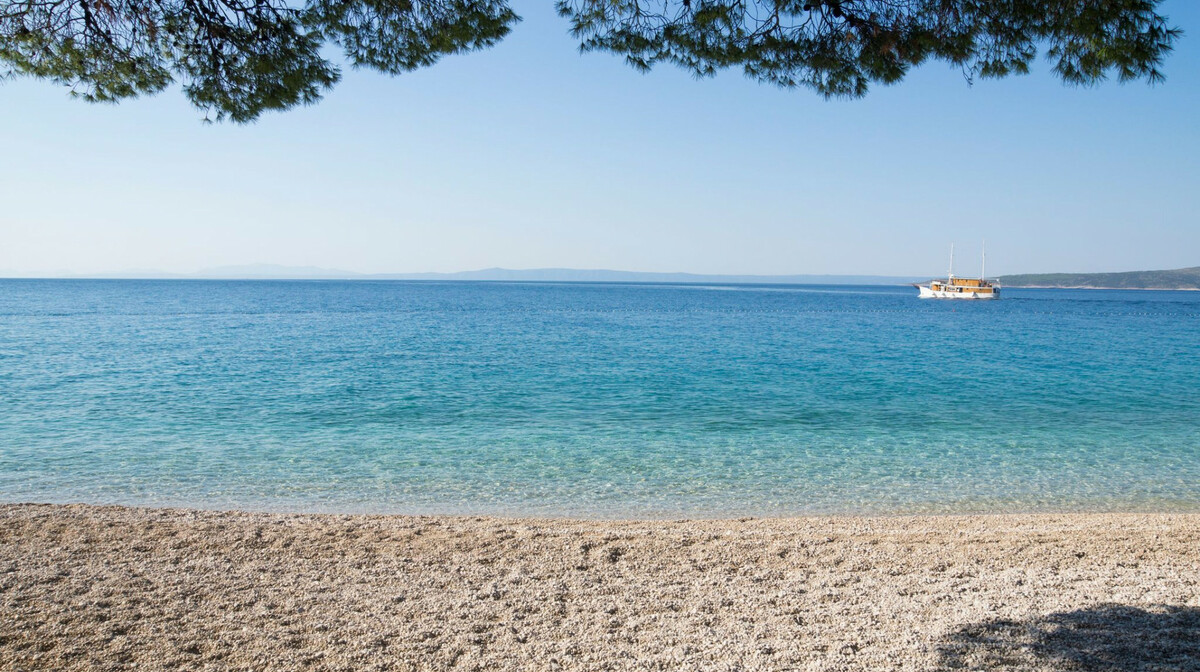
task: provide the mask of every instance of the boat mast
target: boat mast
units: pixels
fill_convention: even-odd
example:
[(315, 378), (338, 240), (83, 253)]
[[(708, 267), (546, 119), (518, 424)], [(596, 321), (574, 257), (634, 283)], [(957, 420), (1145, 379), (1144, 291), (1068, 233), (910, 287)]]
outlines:
[(948, 274), (948, 282), (953, 280), (953, 269), (954, 247), (954, 243), (951, 243), (950, 252), (950, 262)]
[(981, 248), (982, 253), (981, 270), (981, 281), (986, 280), (986, 242), (987, 241), (983, 240)]

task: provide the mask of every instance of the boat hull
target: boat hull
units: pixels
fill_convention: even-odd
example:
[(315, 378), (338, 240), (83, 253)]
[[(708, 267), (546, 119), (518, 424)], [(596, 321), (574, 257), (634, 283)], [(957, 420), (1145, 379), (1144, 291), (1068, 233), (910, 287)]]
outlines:
[(999, 291), (986, 292), (960, 291), (950, 291), (936, 290), (926, 285), (918, 285), (919, 292), (919, 298), (956, 299), (972, 299), (985, 300), (998, 298)]

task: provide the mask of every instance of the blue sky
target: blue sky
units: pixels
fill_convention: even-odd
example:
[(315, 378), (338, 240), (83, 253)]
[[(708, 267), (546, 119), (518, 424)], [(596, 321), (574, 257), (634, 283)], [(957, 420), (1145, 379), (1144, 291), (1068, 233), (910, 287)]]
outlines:
[(702, 81), (669, 66), (642, 76), (609, 54), (581, 54), (549, 2), (517, 1), (524, 22), (492, 50), (449, 58), (429, 69), (397, 77), (352, 70), (320, 105), (265, 116), (254, 125), (206, 124), (176, 90), (114, 106), (72, 101), (62, 87), (32, 79), (0, 83), (0, 274), (85, 273), (145, 268), (181, 272), (232, 264), (310, 265), (364, 272), (458, 271), (488, 267), (562, 267), (709, 273), (827, 273), (919, 275), (942, 273), (949, 242), (957, 242), (961, 273), (976, 270), (979, 240), (987, 238), (989, 274), (1049, 271), (1112, 271), (1200, 265), (1200, 3), (1176, 0), (1164, 9), (1186, 33), (1166, 65), (1167, 83), (1065, 87), (1041, 64), (1032, 76), (967, 84), (960, 72), (942, 63), (925, 64), (898, 86), (876, 88), (866, 99), (826, 101), (807, 90), (786, 91), (747, 80), (735, 71)]

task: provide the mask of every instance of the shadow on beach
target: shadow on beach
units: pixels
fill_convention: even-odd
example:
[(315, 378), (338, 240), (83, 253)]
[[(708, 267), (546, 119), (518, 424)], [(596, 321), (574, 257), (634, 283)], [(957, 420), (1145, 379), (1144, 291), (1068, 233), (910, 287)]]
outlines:
[(1024, 621), (1000, 620), (971, 624), (950, 635), (939, 649), (940, 670), (1035, 670), (1117, 672), (1200, 671), (1200, 608), (1160, 606), (1149, 610), (1121, 605), (1110, 604), (1082, 610), (1056, 613)]

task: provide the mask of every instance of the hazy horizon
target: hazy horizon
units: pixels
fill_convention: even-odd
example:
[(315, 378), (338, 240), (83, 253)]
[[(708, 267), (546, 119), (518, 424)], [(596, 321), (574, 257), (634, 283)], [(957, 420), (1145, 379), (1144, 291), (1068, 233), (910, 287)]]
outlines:
[(6, 275), (5, 269), (0, 269), (0, 278), (86, 279), (93, 278), (131, 279), (150, 278), (223, 278), (254, 277), (341, 278), (403, 278), (414, 277), (469, 276), (493, 273), (522, 274), (554, 273), (575, 274), (605, 274), (639, 276), (686, 276), (700, 278), (860, 278), (901, 279), (920, 277), (921, 275), (842, 274), (715, 274), (684, 271), (632, 271), (621, 269), (588, 269), (557, 267), (514, 269), (495, 267), (444, 272), (430, 271), (402, 271), (367, 273), (353, 270), (310, 266), (290, 266), (275, 264), (246, 264), (209, 267), (188, 271), (170, 272), (159, 269), (127, 269), (89, 273), (51, 272), (40, 274)]
[[(494, 267), (443, 272), (417, 271), (398, 271), (369, 273), (352, 270), (311, 266), (290, 266), (275, 264), (246, 264), (210, 267), (187, 271), (170, 272), (159, 269), (127, 269), (87, 273), (55, 272), (33, 273), (15, 273), (0, 268), (0, 279), (332, 279), (423, 279), (512, 280), (526, 281), (544, 279), (550, 281), (660, 281), (667, 282), (690, 281), (714, 281), (751, 282), (755, 279), (770, 280), (795, 280), (810, 282), (825, 279), (843, 281), (849, 284), (868, 284), (872, 281), (905, 283), (941, 276), (937, 273), (925, 274), (916, 273), (900, 275), (861, 273), (822, 274), (818, 273), (760, 274), (719, 274), (684, 271), (633, 271), (621, 269), (589, 269), (558, 267), (515, 269)], [(1194, 265), (1177, 269), (1131, 269), (1131, 271), (1168, 271), (1199, 267)], [(955, 267), (956, 276), (971, 277), (971, 270)], [(1126, 271), (1092, 271), (1099, 274), (1130, 272)], [(989, 272), (988, 277), (1001, 277)]]

